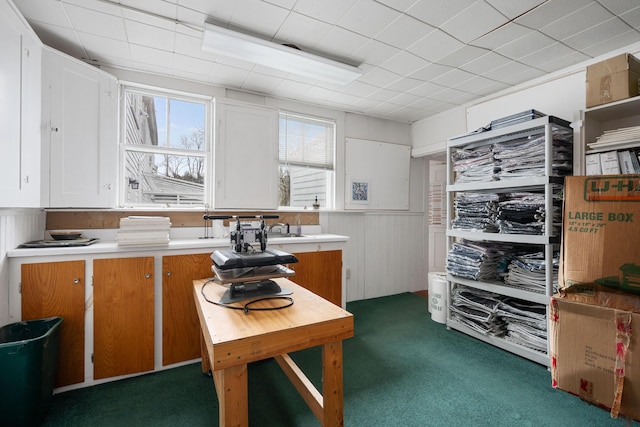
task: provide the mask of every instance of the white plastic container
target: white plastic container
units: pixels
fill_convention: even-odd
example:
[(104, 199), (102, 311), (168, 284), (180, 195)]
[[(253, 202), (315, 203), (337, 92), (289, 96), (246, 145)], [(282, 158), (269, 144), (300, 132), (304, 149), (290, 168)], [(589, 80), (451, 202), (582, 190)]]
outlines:
[(432, 272), (428, 274), (428, 293), (429, 303), (428, 305), (432, 320), (442, 324), (446, 323), (446, 310), (447, 312), (446, 301), (447, 285), (446, 274), (442, 272)]

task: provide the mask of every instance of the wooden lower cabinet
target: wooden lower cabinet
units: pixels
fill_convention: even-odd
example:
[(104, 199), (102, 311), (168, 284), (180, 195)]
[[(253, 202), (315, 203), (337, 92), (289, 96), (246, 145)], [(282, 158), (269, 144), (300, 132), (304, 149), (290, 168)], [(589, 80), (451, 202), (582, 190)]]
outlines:
[(154, 257), (138, 257), (136, 258), (99, 259), (93, 260), (94, 352), (94, 378), (99, 379), (154, 370)]
[(200, 325), (194, 301), (193, 288), (193, 280), (212, 277), (212, 261), (209, 253), (171, 256), (163, 256), (162, 261), (162, 319), (163, 323), (162, 340), (162, 366), (199, 358), (201, 354), (200, 345)]
[(288, 266), (295, 271), (295, 275), (289, 279), (331, 302), (341, 307), (342, 295), (342, 250), (334, 250), (330, 251), (294, 253), (299, 262)]
[(60, 327), (59, 355), (55, 383), (55, 388), (84, 382), (85, 321), (85, 261), (65, 261), (28, 264), (21, 264), (21, 302), (22, 320), (31, 320), (57, 316), (63, 317), (63, 322)]

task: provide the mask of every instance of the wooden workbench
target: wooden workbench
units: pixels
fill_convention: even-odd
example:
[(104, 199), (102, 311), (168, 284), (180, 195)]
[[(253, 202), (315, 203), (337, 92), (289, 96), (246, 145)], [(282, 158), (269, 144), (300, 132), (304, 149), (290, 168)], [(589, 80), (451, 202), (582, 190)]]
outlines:
[[(351, 314), (287, 279), (274, 279), (284, 289), (291, 290), (294, 304), (284, 309), (269, 311), (252, 310), (247, 313), (218, 306), (206, 301), (203, 292), (209, 300), (218, 302), (227, 288), (205, 279), (194, 281), (194, 295), (202, 332), (202, 356), (203, 372), (211, 370), (219, 401), (219, 426), (248, 426), (248, 403), (247, 364), (253, 362), (273, 357), (281, 367), (324, 427), (343, 426), (343, 393), (342, 340), (354, 336), (353, 318)], [(322, 393), (320, 393), (287, 353), (322, 345)], [(257, 303), (254, 307), (272, 307), (286, 305), (287, 300), (270, 300)]]

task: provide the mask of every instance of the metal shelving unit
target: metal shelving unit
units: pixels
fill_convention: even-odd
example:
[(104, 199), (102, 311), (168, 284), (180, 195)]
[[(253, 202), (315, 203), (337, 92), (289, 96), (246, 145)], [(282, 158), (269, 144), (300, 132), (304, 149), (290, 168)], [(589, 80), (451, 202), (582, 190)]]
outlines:
[[(543, 247), (546, 271), (544, 292), (536, 292), (528, 289), (511, 286), (499, 281), (486, 282), (467, 279), (448, 274), (447, 327), (464, 333), (495, 346), (547, 366), (550, 364), (548, 353), (537, 351), (496, 336), (481, 334), (453, 318), (450, 309), (451, 292), (457, 284), (544, 305), (548, 307), (549, 299), (553, 292), (553, 254), (560, 241), (560, 233), (553, 235), (553, 215), (545, 215), (545, 235), (506, 234), (468, 231), (451, 228), (453, 212), (453, 201), (457, 192), (483, 192), (504, 193), (512, 191), (539, 191), (545, 194), (545, 211), (552, 212), (554, 186), (559, 187), (563, 182), (563, 177), (553, 176), (553, 135), (558, 131), (570, 137), (574, 134), (569, 122), (552, 116), (547, 116), (522, 123), (490, 131), (475, 133), (451, 139), (447, 142), (447, 230), (448, 252), (457, 239), (493, 242), (505, 242), (536, 245)], [(451, 160), (453, 151), (459, 148), (469, 149), (541, 134), (545, 134), (545, 176), (494, 181), (465, 183), (455, 183)]]

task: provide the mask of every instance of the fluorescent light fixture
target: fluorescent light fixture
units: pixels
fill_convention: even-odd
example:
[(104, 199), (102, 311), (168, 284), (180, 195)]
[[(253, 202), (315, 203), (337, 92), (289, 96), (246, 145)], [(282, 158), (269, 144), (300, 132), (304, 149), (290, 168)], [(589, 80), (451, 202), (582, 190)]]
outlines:
[(302, 51), (295, 48), (271, 42), (255, 37), (229, 30), (209, 23), (205, 23), (202, 50), (254, 63), (306, 77), (342, 85), (346, 85), (363, 75), (359, 68)]

